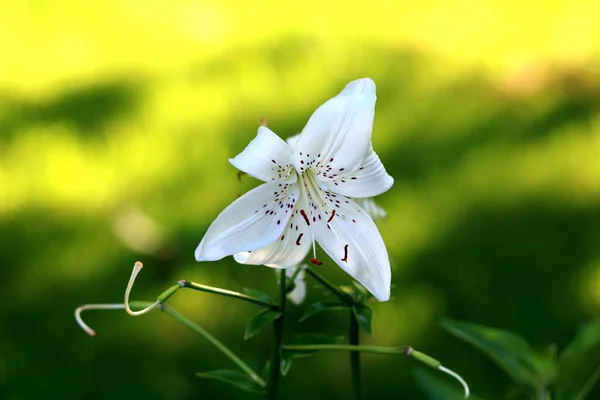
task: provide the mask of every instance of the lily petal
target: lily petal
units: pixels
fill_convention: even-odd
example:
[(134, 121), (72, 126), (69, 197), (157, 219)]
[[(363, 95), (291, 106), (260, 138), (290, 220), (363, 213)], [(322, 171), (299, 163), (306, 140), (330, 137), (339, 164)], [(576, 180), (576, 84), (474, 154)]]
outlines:
[(385, 218), (387, 216), (387, 212), (375, 202), (373, 198), (355, 198), (351, 200), (353, 200), (368, 213), (371, 218), (375, 221)]
[(360, 167), (356, 170), (346, 173), (337, 174), (333, 176), (329, 174), (321, 174), (319, 177), (321, 182), (330, 190), (348, 197), (363, 198), (376, 196), (389, 190), (395, 181), (386, 171), (378, 156), (371, 147)]
[(295, 174), (292, 174), (293, 168), (293, 164), (292, 149), (286, 142), (265, 126), (258, 127), (258, 134), (238, 156), (229, 160), (232, 165), (238, 169), (252, 176), (265, 182), (276, 180), (287, 180), (289, 177), (295, 179)]
[(297, 265), (305, 258), (312, 244), (312, 233), (306, 220), (300, 211), (308, 210), (308, 204), (302, 195), (294, 208), (285, 209), (290, 212), (290, 216), (283, 231), (278, 238), (267, 246), (250, 252), (243, 252), (233, 255), (236, 261), (243, 264), (260, 265), (264, 265), (275, 268), (286, 268)]
[(286, 140), (286, 142), (291, 148), (293, 151), (296, 147), (298, 142), (299, 137), (300, 139), (300, 134), (296, 134), (296, 135), (289, 137)]
[[(339, 266), (367, 289), (380, 301), (386, 301), (390, 298), (391, 271), (389, 259), (385, 245), (375, 224), (367, 212), (351, 200), (340, 196), (336, 196), (340, 200), (335, 209), (336, 213), (332, 216), (332, 212), (326, 214), (327, 218), (318, 219), (314, 227), (315, 237), (320, 246)], [(321, 208), (314, 212), (322, 212)]]
[(287, 225), (291, 212), (284, 212), (294, 207), (299, 196), (299, 185), (280, 181), (276, 181), (261, 185), (247, 193), (235, 201), (220, 214), (209, 228), (195, 252), (196, 261), (214, 261), (230, 255), (244, 251), (250, 251), (267, 246), (278, 238)]
[(352, 171), (360, 166), (365, 158), (370, 145), (376, 98), (374, 82), (368, 78), (363, 78), (349, 83), (337, 96), (327, 101), (314, 112), (301, 134), (294, 152), (294, 163), (298, 172), (302, 173), (311, 167), (315, 167), (321, 172), (331, 174), (346, 171)]

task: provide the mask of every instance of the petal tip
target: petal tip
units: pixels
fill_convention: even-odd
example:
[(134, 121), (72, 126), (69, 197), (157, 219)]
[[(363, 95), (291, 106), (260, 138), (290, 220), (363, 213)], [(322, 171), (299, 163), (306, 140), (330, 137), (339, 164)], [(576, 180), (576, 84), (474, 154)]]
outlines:
[(351, 95), (364, 94), (375, 94), (376, 89), (376, 85), (372, 79), (367, 77), (368, 78), (363, 78), (352, 81), (347, 84), (342, 93)]

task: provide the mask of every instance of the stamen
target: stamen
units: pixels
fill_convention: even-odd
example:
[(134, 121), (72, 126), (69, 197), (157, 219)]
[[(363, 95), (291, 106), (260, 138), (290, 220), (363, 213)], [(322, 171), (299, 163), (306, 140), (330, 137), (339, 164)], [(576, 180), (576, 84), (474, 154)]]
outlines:
[(107, 310), (124, 309), (126, 305), (122, 304), (87, 304), (89, 305), (84, 305), (77, 308), (74, 313), (76, 321), (81, 328), (92, 337), (94, 337), (98, 334), (84, 322), (81, 316), (81, 312), (88, 310)]
[(315, 258), (313, 258), (309, 261), (312, 263), (318, 266), (322, 265), (324, 263)]
[(336, 213), (336, 211), (337, 210), (333, 209), (330, 217), (327, 222), (327, 223), (331, 222), (331, 221), (334, 217)]
[(124, 301), (125, 310), (129, 315), (136, 316), (142, 315), (150, 311), (160, 304), (158, 300), (149, 306), (139, 311), (132, 311), (129, 305), (129, 299), (130, 293), (136, 278), (138, 274), (141, 270), (143, 268), (143, 264), (141, 262), (137, 261), (134, 265), (133, 271), (129, 281), (125, 292)]
[(260, 120), (260, 126), (265, 126), (266, 128), (267, 124), (267, 119), (263, 117)]
[(348, 259), (348, 245), (347, 243), (344, 247), (344, 257), (340, 260), (346, 262), (348, 261), (347, 257)]

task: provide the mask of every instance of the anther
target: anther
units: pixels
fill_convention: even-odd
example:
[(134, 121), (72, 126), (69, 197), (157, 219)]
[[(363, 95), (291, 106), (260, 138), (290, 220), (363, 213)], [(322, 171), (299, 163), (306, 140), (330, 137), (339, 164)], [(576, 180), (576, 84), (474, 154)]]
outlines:
[(308, 226), (310, 226), (310, 222), (304, 210), (300, 210), (300, 214), (302, 215), (306, 222)]
[(333, 209), (330, 217), (327, 222), (327, 223), (331, 222), (331, 221), (334, 217), (336, 213), (336, 212), (335, 208), (334, 211)]
[(324, 263), (315, 258), (311, 258), (310, 262), (318, 266), (322, 265)]
[(347, 257), (348, 259), (348, 245), (347, 243), (344, 247), (344, 257), (340, 260), (346, 262), (348, 261)]

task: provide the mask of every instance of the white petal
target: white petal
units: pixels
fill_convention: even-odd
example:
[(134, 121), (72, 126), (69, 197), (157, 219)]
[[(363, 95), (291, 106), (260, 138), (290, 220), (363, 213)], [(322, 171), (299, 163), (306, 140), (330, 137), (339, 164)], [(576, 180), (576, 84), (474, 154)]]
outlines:
[(297, 265), (305, 258), (312, 244), (313, 236), (307, 221), (304, 217), (301, 212), (309, 209), (304, 196), (300, 196), (295, 208), (286, 209), (291, 215), (287, 221), (285, 228), (280, 234), (277, 239), (265, 247), (260, 248), (251, 252), (243, 252), (233, 255), (236, 261), (243, 264), (264, 265), (275, 268), (285, 268)]
[(294, 163), (298, 172), (303, 173), (309, 166), (324, 171), (352, 171), (360, 166), (366, 155), (370, 145), (376, 98), (374, 82), (368, 78), (363, 78), (349, 83), (339, 95), (329, 100), (316, 110), (310, 118), (302, 132), (294, 152)]
[(394, 180), (386, 171), (378, 156), (371, 147), (365, 158), (358, 169), (351, 171), (328, 171), (330, 172), (323, 171), (318, 177), (328, 189), (336, 193), (346, 196), (359, 198), (372, 197), (383, 193), (390, 189), (394, 182)]
[(299, 137), (300, 139), (300, 134), (297, 134), (286, 139), (286, 143), (291, 147), (292, 151), (296, 148), (298, 141)]
[(371, 218), (375, 221), (385, 218), (387, 216), (387, 212), (381, 207), (371, 198), (365, 198), (359, 199), (355, 198), (351, 200), (353, 200), (367, 212)]
[(290, 278), (295, 274), (297, 269), (301, 269), (296, 276), (294, 283), (295, 287), (287, 296), (293, 303), (297, 305), (301, 304), (304, 300), (306, 296), (306, 292), (305, 271), (306, 265), (305, 264), (295, 267), (290, 267), (286, 269), (286, 276)]
[(286, 142), (265, 126), (261, 126), (258, 130), (258, 134), (240, 154), (229, 160), (232, 165), (238, 169), (256, 178), (266, 182), (274, 180), (295, 179), (292, 175), (293, 167), (292, 149)]
[[(320, 246), (338, 265), (366, 288), (380, 301), (386, 301), (390, 298), (391, 271), (389, 259), (385, 245), (375, 224), (366, 211), (351, 200), (340, 196), (335, 196), (335, 215), (331, 216), (332, 212), (326, 214), (327, 218), (317, 221), (314, 227), (315, 237)], [(317, 212), (323, 212), (320, 208)]]
[(288, 222), (291, 212), (289, 207), (294, 207), (299, 195), (299, 185), (278, 181), (261, 185), (242, 196), (225, 209), (216, 219), (209, 228), (202, 241), (195, 251), (195, 257), (197, 261), (214, 261), (230, 255), (244, 251), (249, 251), (266, 246), (278, 238)]

